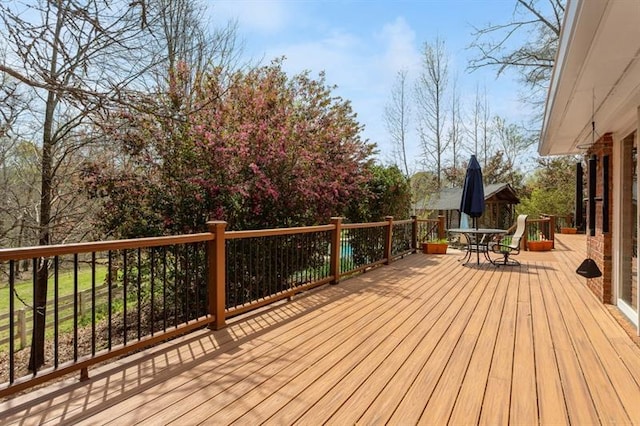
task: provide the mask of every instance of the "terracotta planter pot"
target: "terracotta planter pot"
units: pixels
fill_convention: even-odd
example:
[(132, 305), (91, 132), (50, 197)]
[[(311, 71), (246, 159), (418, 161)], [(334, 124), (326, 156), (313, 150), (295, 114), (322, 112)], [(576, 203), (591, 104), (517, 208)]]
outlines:
[(542, 240), (540, 241), (529, 241), (527, 242), (527, 246), (529, 251), (548, 251), (552, 249), (553, 241), (549, 240)]
[(448, 244), (446, 243), (423, 243), (423, 253), (428, 254), (446, 254), (448, 246)]
[(562, 229), (561, 227), (561, 234), (575, 234), (577, 233), (577, 229), (575, 228), (565, 227), (567, 228), (563, 227)]

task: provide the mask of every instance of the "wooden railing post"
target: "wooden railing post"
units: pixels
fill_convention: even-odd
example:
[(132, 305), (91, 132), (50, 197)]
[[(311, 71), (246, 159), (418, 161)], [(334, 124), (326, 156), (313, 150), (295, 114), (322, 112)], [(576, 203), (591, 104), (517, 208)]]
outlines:
[(415, 215), (411, 216), (412, 222), (412, 238), (411, 247), (414, 252), (418, 251), (417, 250), (418, 236), (418, 224), (417, 217), (418, 216)]
[(444, 239), (445, 237), (445, 216), (443, 215), (439, 215), (438, 218), (438, 239)]
[(552, 242), (552, 248), (555, 248), (555, 233), (556, 219), (555, 215), (549, 215), (549, 238)]
[(384, 251), (385, 264), (389, 265), (392, 261), (392, 252), (393, 230), (393, 216), (386, 216), (385, 219), (388, 223), (387, 227), (388, 225), (385, 241), (385, 253)]
[(330, 274), (333, 278), (330, 283), (335, 285), (339, 283), (340, 279), (341, 248), (342, 217), (332, 217), (330, 223), (335, 226), (332, 232), (331, 242), (330, 265)]
[(208, 264), (208, 275), (207, 280), (209, 299), (209, 314), (214, 318), (213, 322), (209, 324), (209, 328), (217, 330), (224, 328), (226, 326), (225, 317), (225, 283), (226, 275), (225, 270), (226, 264), (225, 235), (225, 231), (227, 223), (224, 221), (209, 221), (207, 224), (208, 230), (214, 235), (214, 239), (207, 242)]

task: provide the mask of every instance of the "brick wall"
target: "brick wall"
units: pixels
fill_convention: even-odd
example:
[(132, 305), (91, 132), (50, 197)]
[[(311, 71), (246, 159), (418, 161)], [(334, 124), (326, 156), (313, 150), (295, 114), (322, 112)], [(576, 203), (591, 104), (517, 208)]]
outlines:
[[(595, 236), (591, 237), (589, 231), (587, 231), (587, 238), (588, 256), (592, 258), (598, 265), (603, 275), (597, 278), (587, 279), (587, 285), (596, 296), (604, 303), (613, 303), (612, 284), (612, 223), (613, 211), (612, 204), (613, 166), (612, 146), (613, 142), (612, 135), (609, 132), (598, 139), (594, 145), (587, 152), (588, 157), (594, 154), (597, 156), (596, 169), (596, 197), (602, 197), (604, 193), (603, 190), (605, 183), (609, 188), (609, 204), (608, 202), (609, 217), (608, 232), (603, 233), (603, 201), (596, 201), (595, 228)], [(609, 177), (608, 182), (604, 182), (603, 177), (603, 163), (602, 159), (604, 155), (609, 155)], [(588, 212), (587, 213), (587, 224), (589, 223)]]

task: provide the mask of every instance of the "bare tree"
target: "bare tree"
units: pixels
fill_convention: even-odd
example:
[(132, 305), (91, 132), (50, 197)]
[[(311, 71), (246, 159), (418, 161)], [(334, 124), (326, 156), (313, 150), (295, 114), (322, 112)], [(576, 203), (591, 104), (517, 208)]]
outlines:
[(442, 186), (442, 171), (445, 152), (448, 146), (448, 142), (444, 134), (444, 128), (446, 121), (446, 90), (448, 82), (448, 56), (445, 49), (445, 42), (438, 38), (432, 43), (425, 43), (423, 49), (422, 68), (416, 86), (416, 104), (417, 108), (416, 115), (418, 122), (418, 131), (426, 164), (432, 161), (435, 165), (436, 182), (439, 190)]
[(393, 144), (393, 156), (395, 164), (401, 167), (406, 177), (409, 177), (411, 173), (408, 162), (407, 155), (407, 135), (409, 130), (410, 112), (410, 108), (407, 77), (407, 70), (402, 70), (397, 73), (395, 84), (392, 89), (391, 98), (385, 108), (385, 122)]
[[(61, 183), (70, 183), (61, 174), (71, 158), (82, 150), (91, 139), (87, 131), (92, 118), (114, 104), (123, 102), (129, 95), (127, 88), (139, 78), (155, 59), (146, 48), (142, 35), (146, 32), (147, 19), (144, 1), (129, 3), (104, 0), (71, 0), (35, 1), (0, 5), (0, 17), (4, 30), (0, 35), (7, 49), (6, 61), (0, 64), (0, 73), (10, 76), (37, 95), (30, 109), (35, 123), (40, 123), (40, 184), (38, 214), (38, 245), (48, 245), (54, 241), (55, 224), (65, 222), (61, 215), (70, 205), (63, 193)], [(37, 268), (34, 302), (34, 326), (29, 368), (34, 371), (44, 363), (44, 338), (48, 273), (48, 259), (40, 259)]]
[(541, 106), (545, 96), (553, 65), (557, 48), (564, 11), (565, 0), (516, 0), (511, 22), (496, 24), (489, 24), (484, 28), (475, 28), (474, 34), (475, 38), (470, 47), (478, 51), (478, 56), (470, 61), (469, 68), (473, 70), (484, 67), (496, 67), (498, 76), (507, 70), (512, 69), (519, 73), (521, 80), (529, 90), (524, 99), (536, 106)]
[(450, 124), (448, 134), (448, 144), (451, 148), (453, 170), (458, 170), (459, 158), (463, 149), (464, 133), (464, 124), (462, 118), (462, 113), (460, 103), (460, 94), (458, 88), (457, 74), (452, 80), (451, 99), (451, 113)]
[(482, 142), (483, 164), (485, 167), (488, 163), (488, 159), (492, 154), (490, 151), (492, 143), (491, 113), (489, 105), (486, 90), (486, 86), (483, 92), (482, 105), (480, 117), (481, 117), (480, 124), (481, 131), (482, 135)]
[[(527, 136), (523, 127), (513, 123), (508, 123), (503, 117), (497, 116), (494, 119), (494, 130), (498, 144), (505, 160), (505, 164), (508, 169), (513, 170), (522, 168), (522, 160), (531, 156), (528, 150), (536, 141), (532, 138)], [(514, 185), (516, 183), (509, 182)]]
[(476, 90), (469, 118), (470, 126), (467, 130), (471, 143), (469, 147), (471, 153), (482, 160), (483, 167), (486, 167), (489, 157), (491, 157), (491, 115), (487, 99), (486, 86), (481, 94), (479, 85), (476, 85)]
[(206, 76), (206, 72), (216, 67), (223, 69), (234, 69), (238, 64), (241, 49), (236, 40), (237, 22), (233, 21), (229, 22), (223, 27), (211, 30), (202, 17), (205, 16), (205, 5), (197, 1), (189, 0), (149, 0), (150, 12), (158, 16), (154, 30), (155, 40), (158, 44), (159, 50), (163, 51), (165, 60), (159, 63), (157, 75), (156, 89), (168, 94), (175, 113), (175, 111), (190, 103), (194, 88), (201, 86)]
[(17, 82), (6, 74), (0, 74), (0, 198), (5, 201), (0, 205), (0, 246), (9, 246), (16, 230), (20, 228), (19, 212), (20, 208), (11, 202), (11, 182), (15, 180), (15, 175), (12, 161), (19, 138), (16, 132), (19, 118), (27, 108), (28, 103), (19, 89)]
[[(108, 145), (109, 141), (101, 127), (111, 122), (115, 112), (163, 114), (184, 123), (184, 111), (193, 88), (204, 78), (206, 68), (234, 61), (235, 26), (231, 24), (212, 37), (204, 30), (202, 9), (195, 3), (184, 0), (138, 0), (131, 2), (120, 0), (31, 0), (0, 5), (0, 38), (7, 50), (4, 61), (0, 62), (0, 76), (12, 78), (25, 91), (31, 91), (34, 100), (29, 104), (30, 126), (39, 130), (29, 138), (42, 141), (33, 151), (39, 160), (38, 173), (40, 184), (36, 218), (37, 244), (44, 245), (63, 241), (70, 235), (83, 237), (76, 232), (81, 228), (74, 225), (87, 223), (93, 206), (78, 187), (83, 162), (95, 155), (94, 149), (100, 144)], [(34, 304), (33, 341), (29, 368), (34, 371), (44, 363), (44, 326), (49, 265), (47, 259), (40, 259), (37, 268)], [(169, 111), (158, 108), (158, 92), (174, 94)], [(213, 64), (214, 53), (218, 62)]]

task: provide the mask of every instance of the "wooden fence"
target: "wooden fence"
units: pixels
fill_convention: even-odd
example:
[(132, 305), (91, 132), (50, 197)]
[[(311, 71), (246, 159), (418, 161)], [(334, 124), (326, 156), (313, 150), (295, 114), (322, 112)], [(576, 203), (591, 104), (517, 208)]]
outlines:
[[(64, 314), (59, 319), (60, 322), (65, 322), (73, 319), (74, 302), (78, 304), (80, 316), (84, 316), (93, 306), (92, 299), (92, 290), (88, 289), (78, 293), (76, 298), (74, 294), (69, 294), (58, 298), (58, 310)], [(19, 351), (29, 345), (32, 330), (33, 318), (33, 307), (29, 306), (24, 307), (14, 311), (14, 326), (16, 330), (14, 336), (18, 343), (17, 348)], [(8, 312), (0, 313), (0, 347), (9, 343), (10, 314)], [(105, 285), (97, 288), (95, 296), (97, 304), (107, 304), (108, 287)], [(54, 300), (47, 301), (47, 310), (54, 309)], [(46, 329), (53, 329), (54, 323), (51, 318), (46, 324)]]

